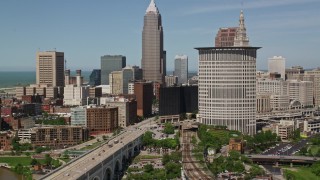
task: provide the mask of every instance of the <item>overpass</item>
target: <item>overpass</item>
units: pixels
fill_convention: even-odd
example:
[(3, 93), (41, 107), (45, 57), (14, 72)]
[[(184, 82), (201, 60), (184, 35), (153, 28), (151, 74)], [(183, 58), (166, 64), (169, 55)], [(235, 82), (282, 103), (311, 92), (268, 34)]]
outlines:
[(53, 180), (69, 180), (73, 179), (86, 180), (105, 180), (120, 179), (123, 173), (123, 170), (127, 167), (128, 163), (133, 157), (139, 153), (142, 140), (142, 136), (147, 129), (143, 128), (132, 127), (123, 132), (118, 136), (104, 144), (94, 149), (74, 160), (44, 176), (40, 178), (44, 180), (48, 179)]
[(254, 162), (261, 163), (273, 163), (275, 164), (280, 163), (284, 163), (301, 164), (311, 164), (315, 162), (320, 160), (320, 158), (313, 157), (299, 156), (281, 156), (283, 155), (278, 156), (262, 155), (248, 155), (246, 156)]

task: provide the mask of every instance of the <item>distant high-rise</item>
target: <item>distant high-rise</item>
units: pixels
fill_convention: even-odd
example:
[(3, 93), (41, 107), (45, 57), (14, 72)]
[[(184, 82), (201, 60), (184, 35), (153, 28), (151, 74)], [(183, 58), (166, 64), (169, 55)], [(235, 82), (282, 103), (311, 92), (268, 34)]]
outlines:
[(63, 87), (64, 85), (64, 53), (62, 52), (50, 51), (46, 51), (44, 52), (37, 52), (36, 57), (36, 83), (39, 84), (45, 84), (53, 86), (59, 86)]
[(150, 4), (146, 11), (144, 18), (144, 25), (142, 35), (142, 63), (143, 77), (145, 80), (157, 82), (162, 83), (164, 82), (164, 78), (166, 74), (166, 62), (165, 52), (163, 49), (163, 29), (162, 25), (161, 16), (158, 9), (155, 4), (154, 0), (151, 0)]
[(219, 28), (219, 30), (215, 38), (215, 47), (229, 47), (234, 46), (234, 41), (238, 27), (228, 27), (226, 28)]
[(89, 85), (96, 86), (101, 85), (101, 70), (99, 69), (93, 69), (92, 73), (91, 73), (89, 81)]
[(186, 84), (188, 81), (188, 56), (184, 55), (180, 55), (182, 56), (177, 55), (176, 57), (175, 55), (175, 65), (174, 76), (177, 76), (178, 78), (178, 84)]
[(126, 57), (121, 55), (116, 55), (114, 56), (110, 55), (106, 55), (101, 57), (101, 84), (104, 85), (109, 85), (109, 74), (113, 71), (121, 71), (126, 65)]
[(204, 124), (226, 126), (228, 129), (240, 131), (245, 134), (256, 134), (256, 122), (255, 118), (256, 108), (256, 56), (258, 47), (248, 47), (249, 43), (244, 26), (244, 20), (243, 13), (241, 10), (240, 21), (240, 30), (236, 33), (241, 37), (236, 37), (235, 47), (213, 47), (195, 48), (199, 50), (199, 103), (199, 121)]
[(271, 58), (269, 58), (268, 63), (268, 71), (271, 73), (276, 73), (280, 74), (282, 79), (285, 80), (285, 58), (281, 56), (275, 56)]

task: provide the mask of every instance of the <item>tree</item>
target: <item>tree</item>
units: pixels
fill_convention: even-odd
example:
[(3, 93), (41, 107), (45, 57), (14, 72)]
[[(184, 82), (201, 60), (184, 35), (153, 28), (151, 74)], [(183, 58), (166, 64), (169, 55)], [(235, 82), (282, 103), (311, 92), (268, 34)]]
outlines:
[(52, 161), (52, 159), (49, 154), (46, 154), (45, 157), (45, 163), (47, 166), (51, 165)]
[(174, 126), (170, 123), (165, 123), (165, 127), (164, 128), (163, 133), (168, 134), (174, 134)]
[(181, 165), (177, 163), (172, 162), (168, 162), (165, 166), (167, 177), (167, 179), (173, 179), (181, 176)]
[(154, 142), (152, 137), (153, 133), (149, 131), (145, 132), (145, 133), (142, 138), (142, 142), (144, 146), (149, 146), (153, 145)]
[(148, 164), (144, 166), (144, 172), (149, 173), (151, 173), (154, 169), (153, 165), (149, 164)]
[(35, 165), (39, 164), (39, 163), (36, 159), (32, 159), (30, 163), (30, 165), (34, 166)]

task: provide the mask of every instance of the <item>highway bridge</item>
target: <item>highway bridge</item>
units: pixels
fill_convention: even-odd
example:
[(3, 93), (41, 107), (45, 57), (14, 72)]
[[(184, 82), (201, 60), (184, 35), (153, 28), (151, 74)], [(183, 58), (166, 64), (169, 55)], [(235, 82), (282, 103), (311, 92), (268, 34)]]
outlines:
[(141, 124), (128, 128), (118, 136), (110, 140), (106, 143), (81, 156), (74, 160), (44, 176), (39, 179), (48, 180), (69, 180), (73, 179), (84, 180), (106, 180), (121, 179), (123, 172), (132, 158), (139, 153), (142, 142), (142, 137), (147, 129), (143, 124), (146, 125), (151, 124), (151, 120)]
[(302, 164), (311, 164), (315, 162), (320, 160), (320, 158), (313, 157), (299, 156), (287, 156), (279, 155), (281, 156), (260, 155), (247, 155), (247, 157), (251, 159), (254, 162), (263, 164), (267, 164), (272, 163), (272, 164), (283, 163)]

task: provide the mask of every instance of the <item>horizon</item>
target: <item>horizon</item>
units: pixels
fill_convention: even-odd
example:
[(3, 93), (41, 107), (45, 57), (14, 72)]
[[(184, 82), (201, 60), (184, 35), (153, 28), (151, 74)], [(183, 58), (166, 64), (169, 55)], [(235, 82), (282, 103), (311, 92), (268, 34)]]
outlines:
[[(77, 69), (90, 70), (100, 68), (100, 57), (107, 54), (120, 54), (126, 56), (128, 64), (141, 66), (143, 16), (150, 2), (149, 0), (139, 1), (131, 1), (127, 0), (112, 2), (99, 1), (91, 2), (80, 0), (76, 3), (59, 0), (53, 2), (37, 0), (33, 3), (14, 0), (2, 2), (0, 9), (0, 16), (4, 17), (0, 33), (4, 35), (0, 49), (1, 56), (0, 61), (1, 65), (0, 71), (33, 71), (35, 67), (35, 60), (36, 50), (44, 51), (55, 50), (64, 52), (67, 65), (70, 69)], [(316, 53), (320, 40), (317, 29), (320, 29), (320, 23), (316, 23), (320, 17), (318, 10), (320, 4), (319, 0), (286, 0), (280, 1), (276, 0), (246, 1), (238, 0), (234, 1), (202, 0), (201, 3), (190, 0), (178, 0), (174, 2), (167, 0), (157, 1), (156, 3), (162, 17), (164, 32), (164, 48), (167, 52), (167, 69), (173, 69), (174, 56), (178, 54), (189, 55), (189, 69), (194, 71), (198, 70), (198, 53), (193, 47), (213, 47), (215, 35), (220, 27), (233, 27), (238, 25), (240, 10), (244, 10), (245, 23), (250, 45), (263, 47), (258, 52), (257, 69), (266, 69), (268, 58), (280, 55), (286, 58), (286, 67), (300, 65), (306, 68), (317, 68), (319, 59)]]

